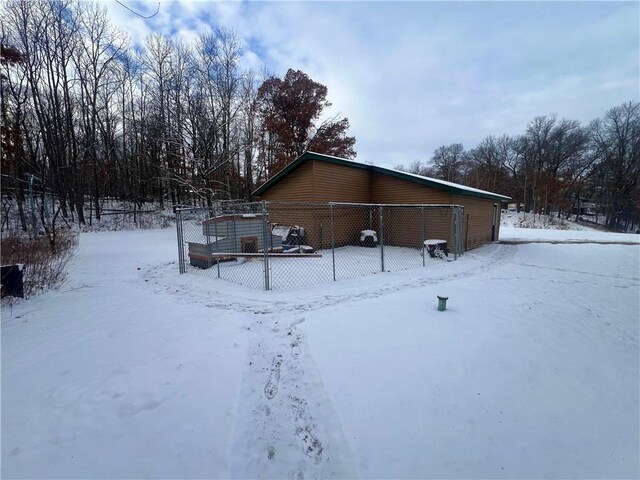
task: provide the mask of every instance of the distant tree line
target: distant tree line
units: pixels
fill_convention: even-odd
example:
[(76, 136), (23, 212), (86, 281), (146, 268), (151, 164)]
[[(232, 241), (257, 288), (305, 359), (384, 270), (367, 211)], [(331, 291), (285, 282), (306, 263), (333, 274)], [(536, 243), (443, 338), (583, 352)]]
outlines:
[(7, 0), (0, 5), (1, 39), (2, 190), (16, 195), (23, 230), (28, 228), (24, 204), (29, 182), (34, 181), (38, 191), (54, 196), (57, 211), (48, 220), (54, 224), (56, 216), (80, 223), (100, 217), (105, 198), (117, 198), (141, 206), (146, 202), (157, 202), (162, 206), (188, 204), (210, 205), (217, 200), (241, 198), (250, 199), (255, 186), (278, 171), (307, 149), (348, 158), (355, 157), (355, 138), (348, 135), (349, 123), (346, 118), (322, 119), (328, 105), (327, 88), (300, 71), (289, 70), (283, 78), (241, 70), (242, 40), (232, 31), (221, 27), (201, 34), (192, 45), (157, 33), (148, 37), (143, 48), (134, 48), (123, 31), (112, 25), (102, 5), (78, 0)]
[(428, 162), (417, 161), (407, 167), (399, 165), (399, 169), (511, 196), (520, 209), (533, 213), (567, 215), (579, 208), (581, 199), (591, 200), (606, 217), (606, 225), (612, 228), (625, 228), (631, 222), (638, 223), (640, 212), (640, 102), (631, 101), (610, 109), (604, 116), (584, 125), (575, 120), (561, 119), (554, 115), (536, 117), (528, 125), (524, 134), (512, 136), (488, 136), (472, 149), (467, 150), (459, 143), (442, 146), (436, 149)]

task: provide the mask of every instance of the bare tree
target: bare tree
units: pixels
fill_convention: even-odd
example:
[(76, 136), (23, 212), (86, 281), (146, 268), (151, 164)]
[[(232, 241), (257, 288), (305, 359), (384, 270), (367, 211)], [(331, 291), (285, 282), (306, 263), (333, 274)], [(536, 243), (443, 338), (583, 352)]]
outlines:
[[(84, 221), (82, 189), (78, 167), (78, 154), (74, 121), (76, 101), (73, 90), (75, 78), (71, 60), (78, 44), (78, 24), (74, 12), (75, 4), (60, 0), (39, 0), (35, 1), (11, 0), (4, 5), (5, 21), (17, 48), (24, 53), (25, 59), (21, 66), (29, 91), (30, 111), (33, 115), (35, 128), (28, 135), (27, 141), (32, 145), (42, 144), (42, 152), (37, 148), (30, 148), (33, 153), (39, 154), (31, 159), (33, 171), (41, 180), (43, 189), (51, 188), (57, 195), (64, 217), (75, 208), (80, 221)], [(55, 240), (55, 220), (58, 215), (53, 215), (54, 223), (47, 228)]]
[[(102, 193), (99, 177), (101, 166), (99, 150), (103, 146), (102, 157), (103, 167), (112, 153), (112, 142), (108, 141), (112, 135), (110, 99), (115, 91), (114, 64), (119, 61), (127, 46), (123, 35), (109, 24), (105, 8), (91, 3), (85, 3), (80, 6), (78, 17), (80, 32), (79, 47), (73, 59), (75, 64), (79, 85), (80, 100), (79, 104), (82, 136), (79, 142), (84, 162), (89, 165), (90, 170), (91, 188), (96, 219), (100, 220), (100, 200)], [(101, 132), (103, 141), (98, 140)]]
[(446, 146), (442, 146), (435, 150), (431, 160), (431, 167), (434, 177), (444, 180), (459, 183), (464, 183), (465, 179), (466, 162), (468, 158), (465, 150), (462, 144), (458, 143)]
[(611, 228), (616, 228), (621, 220), (640, 209), (640, 102), (628, 102), (608, 110), (603, 119), (594, 120), (590, 127), (597, 164), (595, 174), (598, 179), (597, 186), (600, 191), (596, 192), (600, 201), (607, 209), (607, 225)]

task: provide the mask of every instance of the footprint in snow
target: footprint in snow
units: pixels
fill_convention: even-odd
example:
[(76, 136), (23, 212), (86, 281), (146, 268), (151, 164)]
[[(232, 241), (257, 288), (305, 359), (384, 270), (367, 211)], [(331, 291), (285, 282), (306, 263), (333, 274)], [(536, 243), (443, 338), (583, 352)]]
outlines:
[(273, 446), (269, 446), (267, 449), (267, 458), (270, 460), (274, 458), (276, 450), (275, 449)]
[(312, 460), (316, 464), (321, 463), (323, 447), (321, 443), (313, 434), (310, 430), (309, 426), (304, 428), (296, 428), (296, 434), (301, 442), (304, 454)]
[(301, 444), (304, 454), (312, 460), (316, 464), (320, 463), (322, 456), (323, 446), (319, 439), (314, 435), (314, 424), (313, 419), (308, 410), (308, 405), (307, 401), (298, 397), (290, 396), (292, 411), (296, 428), (295, 432)]
[(276, 355), (273, 359), (269, 377), (265, 385), (264, 390), (264, 394), (266, 398), (270, 400), (274, 398), (278, 391), (278, 386), (280, 378), (280, 372), (282, 363), (282, 359), (281, 355)]
[(301, 353), (300, 341), (300, 337), (299, 336), (290, 344), (291, 350), (291, 357), (296, 360), (300, 357)]

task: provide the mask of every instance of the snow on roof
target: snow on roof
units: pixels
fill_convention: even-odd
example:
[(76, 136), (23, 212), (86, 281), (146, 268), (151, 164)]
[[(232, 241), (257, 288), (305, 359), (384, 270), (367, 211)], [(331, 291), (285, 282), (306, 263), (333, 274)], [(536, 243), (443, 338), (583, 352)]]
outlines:
[(492, 192), (474, 188), (452, 182), (442, 180), (411, 173), (405, 172), (400, 171), (392, 169), (388, 169), (383, 167), (376, 167), (378, 168), (392, 171), (404, 174), (405, 175), (414, 177), (432, 182), (459, 189), (471, 192), (502, 197), (506, 200), (508, 200), (512, 197), (502, 195)]

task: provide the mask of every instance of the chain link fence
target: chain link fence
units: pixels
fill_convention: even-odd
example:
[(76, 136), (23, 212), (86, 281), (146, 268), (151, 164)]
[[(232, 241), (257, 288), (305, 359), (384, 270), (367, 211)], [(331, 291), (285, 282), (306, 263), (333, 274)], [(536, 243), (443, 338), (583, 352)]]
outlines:
[(332, 203), (257, 202), (253, 203), (221, 203), (209, 208), (186, 208), (177, 210), (177, 230), (180, 273), (189, 273), (220, 278), (252, 288), (282, 290), (291, 289), (382, 272), (390, 272), (426, 266), (435, 262), (456, 260), (463, 252), (463, 207), (455, 205), (395, 205)]

